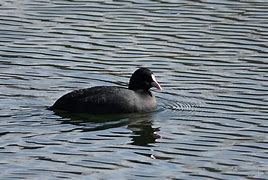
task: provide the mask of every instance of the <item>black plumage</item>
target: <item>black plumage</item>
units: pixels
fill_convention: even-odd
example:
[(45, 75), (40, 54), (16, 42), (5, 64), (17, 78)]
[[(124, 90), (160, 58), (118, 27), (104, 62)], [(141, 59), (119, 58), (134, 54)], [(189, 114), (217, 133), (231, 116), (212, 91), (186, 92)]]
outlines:
[(155, 96), (148, 90), (152, 87), (156, 87), (157, 89), (161, 89), (161, 87), (155, 78), (152, 72), (147, 68), (140, 68), (134, 72), (130, 79), (129, 86), (128, 88), (119, 87), (115, 86), (98, 86), (90, 88), (75, 90), (60, 97), (49, 109), (52, 110), (61, 110), (71, 112), (79, 113), (100, 114), (129, 113), (140, 112), (147, 112), (155, 110), (156, 106), (157, 106)]

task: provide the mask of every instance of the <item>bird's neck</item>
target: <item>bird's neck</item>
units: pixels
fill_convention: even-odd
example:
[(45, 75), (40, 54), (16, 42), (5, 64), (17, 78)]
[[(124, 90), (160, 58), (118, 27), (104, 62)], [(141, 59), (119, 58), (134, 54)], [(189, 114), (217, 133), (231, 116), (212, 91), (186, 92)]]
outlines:
[(137, 90), (132, 90), (140, 94), (144, 94), (145, 95), (150, 94), (148, 95), (153, 96), (152, 93), (149, 89), (145, 90), (146, 89), (135, 89)]

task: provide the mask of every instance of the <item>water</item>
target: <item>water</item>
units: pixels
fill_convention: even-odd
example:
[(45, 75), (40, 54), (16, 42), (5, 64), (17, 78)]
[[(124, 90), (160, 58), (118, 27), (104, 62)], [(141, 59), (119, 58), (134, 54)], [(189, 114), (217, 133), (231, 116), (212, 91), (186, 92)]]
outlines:
[[(268, 60), (268, 2), (259, 0), (249, 1), (225, 0), (221, 1), (197, 1), (193, 0), (169, 1), (93, 1), (1, 0), (0, 5), (0, 161), (1, 178), (17, 179), (21, 178), (36, 179), (43, 177), (50, 179), (62, 178), (113, 179), (268, 179), (268, 118)], [(160, 92), (154, 90), (158, 103), (158, 110), (152, 113), (110, 117), (110, 116), (95, 117), (83, 115), (56, 114), (45, 109), (63, 94), (72, 90), (99, 85), (109, 85), (126, 86), (132, 72), (139, 66), (147, 66), (153, 71), (164, 90)]]

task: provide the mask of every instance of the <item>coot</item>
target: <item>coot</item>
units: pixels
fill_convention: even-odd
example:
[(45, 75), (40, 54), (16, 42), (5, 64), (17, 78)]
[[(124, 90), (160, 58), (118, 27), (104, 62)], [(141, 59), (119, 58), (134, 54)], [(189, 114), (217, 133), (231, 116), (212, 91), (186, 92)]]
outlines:
[(143, 112), (147, 112), (152, 111), (156, 109), (156, 100), (154, 96), (149, 90), (152, 86), (160, 90), (162, 89), (160, 85), (157, 81), (154, 75), (148, 68), (143, 67), (136, 70), (132, 75), (129, 82), (128, 88), (119, 87), (113, 86), (98, 86), (90, 88), (75, 90), (60, 97), (49, 109), (52, 110), (60, 110), (77, 113), (102, 114), (127, 113)]

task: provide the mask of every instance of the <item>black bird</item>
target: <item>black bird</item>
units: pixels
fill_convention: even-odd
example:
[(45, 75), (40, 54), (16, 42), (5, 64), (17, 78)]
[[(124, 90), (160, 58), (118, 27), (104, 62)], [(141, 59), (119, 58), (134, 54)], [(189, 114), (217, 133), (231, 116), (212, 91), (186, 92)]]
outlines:
[(128, 88), (119, 87), (113, 86), (98, 86), (90, 88), (75, 90), (62, 96), (50, 107), (47, 109), (54, 110), (59, 110), (77, 113), (102, 114), (129, 113), (142, 112), (149, 112), (155, 110), (157, 105), (154, 95), (150, 92), (150, 88), (154, 87), (160, 90), (162, 90), (161, 86), (157, 81), (153, 73), (147, 68), (141, 67), (134, 72), (131, 77), (129, 83)]

